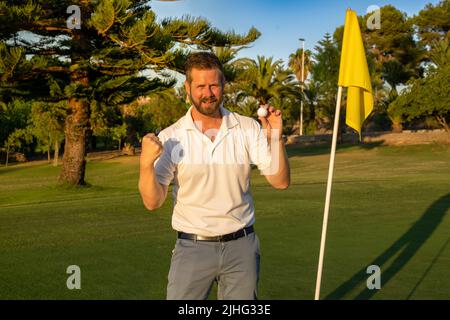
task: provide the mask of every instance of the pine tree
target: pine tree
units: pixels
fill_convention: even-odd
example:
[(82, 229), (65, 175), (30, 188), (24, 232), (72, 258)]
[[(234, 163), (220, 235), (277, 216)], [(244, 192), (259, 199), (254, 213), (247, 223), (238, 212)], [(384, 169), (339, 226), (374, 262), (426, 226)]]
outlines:
[[(312, 75), (312, 81), (318, 84), (318, 98), (320, 96), (316, 109), (319, 120), (326, 119), (328, 123), (320, 123), (320, 126), (325, 126), (332, 127), (335, 113), (334, 113), (336, 102), (338, 77), (339, 73), (340, 53), (338, 44), (328, 32), (318, 43), (315, 47), (315, 52), (313, 56), (314, 62), (311, 69)], [(340, 125), (344, 122), (340, 121)]]
[(413, 19), (413, 22), (416, 26), (421, 42), (429, 46), (435, 41), (450, 39), (450, 0), (443, 0), (434, 5), (430, 3), (426, 5), (424, 9), (419, 12)]
[(74, 185), (84, 185), (86, 145), (87, 133), (99, 122), (103, 121), (108, 111), (133, 101), (138, 97), (170, 87), (175, 83), (171, 78), (147, 78), (141, 71), (151, 69), (161, 74), (164, 69), (183, 70), (183, 62), (188, 49), (207, 49), (213, 46), (245, 46), (261, 35), (253, 27), (244, 37), (233, 32), (223, 33), (210, 25), (207, 20), (185, 16), (180, 19), (168, 19), (158, 22), (147, 0), (132, 1), (128, 0), (29, 0), (0, 1), (0, 98), (6, 103), (16, 96), (53, 103), (61, 101), (67, 101), (68, 111), (65, 121), (65, 146), (60, 181)]

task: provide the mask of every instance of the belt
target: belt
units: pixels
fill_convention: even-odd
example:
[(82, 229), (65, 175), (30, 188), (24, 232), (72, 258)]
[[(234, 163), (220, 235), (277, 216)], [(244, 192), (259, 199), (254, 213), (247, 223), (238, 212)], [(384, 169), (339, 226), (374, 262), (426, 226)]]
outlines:
[(238, 239), (254, 232), (253, 226), (251, 226), (239, 230), (235, 232), (223, 235), (215, 236), (210, 237), (187, 233), (182, 232), (178, 232), (178, 238), (180, 239), (184, 239), (198, 241), (222, 242), (225, 242)]

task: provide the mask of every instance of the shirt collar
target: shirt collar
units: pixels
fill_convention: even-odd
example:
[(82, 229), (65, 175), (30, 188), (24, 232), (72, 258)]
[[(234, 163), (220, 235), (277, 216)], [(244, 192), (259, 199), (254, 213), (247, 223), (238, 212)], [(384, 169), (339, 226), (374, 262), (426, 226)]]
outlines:
[[(239, 123), (238, 122), (234, 114), (227, 109), (223, 107), (223, 103), (219, 106), (222, 117), (222, 119), (223, 123), (227, 129), (229, 129), (237, 125)], [(192, 104), (185, 116), (184, 122), (184, 126), (186, 130), (192, 130), (196, 129), (196, 127), (192, 118), (191, 113), (191, 112), (194, 107)]]

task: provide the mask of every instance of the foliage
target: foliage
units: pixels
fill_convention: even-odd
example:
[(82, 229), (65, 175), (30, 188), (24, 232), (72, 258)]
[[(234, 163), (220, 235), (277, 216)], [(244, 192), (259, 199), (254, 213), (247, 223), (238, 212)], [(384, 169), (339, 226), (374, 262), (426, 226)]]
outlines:
[(315, 48), (315, 53), (313, 56), (315, 62), (312, 67), (312, 81), (314, 82), (318, 92), (313, 94), (317, 97), (316, 113), (319, 123), (319, 127), (331, 128), (334, 117), (334, 112), (336, 103), (337, 87), (339, 71), (340, 55), (337, 42), (332, 39), (331, 35), (327, 33), (322, 40), (320, 40)]
[(21, 129), (26, 127), (28, 123), (28, 118), (31, 111), (31, 104), (23, 100), (18, 99), (7, 103), (0, 102), (0, 143), (3, 143), (8, 137), (15, 129)]
[(128, 122), (135, 121), (138, 133), (142, 136), (149, 132), (158, 132), (172, 124), (186, 113), (189, 106), (176, 94), (174, 89), (170, 89), (150, 95), (140, 104), (133, 107), (133, 112), (128, 114), (127, 119)]
[(430, 55), (430, 59), (434, 64), (437, 68), (442, 67), (450, 63), (450, 52), (449, 39), (444, 39), (446, 40), (437, 41), (433, 41), (431, 45)]
[(434, 5), (430, 3), (426, 5), (424, 9), (420, 11), (417, 15), (413, 17), (412, 22), (417, 26), (418, 30), (418, 34), (422, 43), (430, 46), (434, 41), (449, 39), (450, 35), (450, 0), (443, 0), (438, 3)]
[(118, 142), (118, 149), (121, 150), (122, 143), (122, 139), (125, 138), (125, 137), (127, 133), (127, 126), (125, 123), (121, 125), (117, 125), (111, 128), (109, 128), (109, 133), (113, 140)]
[(225, 101), (225, 105), (232, 110), (239, 112), (245, 115), (255, 117), (259, 105), (271, 104), (275, 107), (279, 108), (283, 112), (286, 126), (285, 131), (288, 132), (296, 120), (294, 115), (300, 103), (301, 95), (301, 91), (292, 71), (283, 67), (281, 60), (273, 61), (272, 57), (267, 58), (263, 56), (258, 56), (256, 60), (246, 59), (239, 60), (238, 67), (240, 70), (231, 87), (233, 91), (228, 95)]
[(270, 102), (271, 98), (292, 95), (294, 94), (294, 78), (292, 73), (282, 67), (282, 60), (273, 61), (272, 57), (267, 58), (263, 56), (258, 56), (256, 61), (252, 60), (246, 62), (243, 72), (237, 77), (241, 84), (240, 88), (249, 96), (251, 96), (257, 99), (261, 106)]
[(408, 88), (404, 90), (391, 105), (389, 108), (393, 114), (398, 115), (407, 120), (411, 120), (419, 117), (430, 116), (435, 117), (445, 130), (449, 131), (448, 121), (450, 120), (450, 65), (447, 65), (434, 71), (426, 78), (411, 80), (408, 84)]
[(17, 129), (15, 130), (10, 134), (5, 142), (6, 160), (5, 165), (8, 166), (9, 156), (10, 152), (15, 151), (17, 151), (21, 149), (28, 144), (30, 144), (33, 138), (32, 134), (28, 128), (25, 128), (21, 129)]
[(34, 102), (32, 105), (32, 110), (30, 120), (29, 130), (37, 139), (40, 144), (41, 149), (49, 152), (56, 142), (59, 145), (64, 139), (64, 120), (66, 116), (67, 108), (65, 101), (57, 103)]
[(22, 128), (24, 129), (17, 129), (12, 132), (8, 137), (5, 143), (5, 146), (7, 150), (12, 151), (16, 151), (20, 149), (23, 145), (31, 142), (32, 138), (33, 137), (31, 133), (27, 128)]

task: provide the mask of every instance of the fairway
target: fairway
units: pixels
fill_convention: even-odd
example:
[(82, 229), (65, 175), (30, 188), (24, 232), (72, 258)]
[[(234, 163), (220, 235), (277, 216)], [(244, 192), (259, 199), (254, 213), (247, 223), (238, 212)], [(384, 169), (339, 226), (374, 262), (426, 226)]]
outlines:
[[(164, 299), (171, 253), (176, 236), (171, 227), (172, 200), (170, 195), (162, 208), (151, 213), (144, 209), (137, 189), (139, 158), (126, 156), (104, 161), (92, 161), (87, 164), (86, 179), (91, 186), (82, 188), (65, 188), (55, 185), (60, 169), (42, 162), (0, 167), (0, 299)], [(450, 146), (442, 145), (400, 146), (369, 145), (360, 146), (342, 145), (337, 151), (322, 283), (321, 299), (450, 299)], [(252, 192), (255, 198), (256, 218), (255, 228), (261, 241), (261, 273), (259, 291), (259, 299), (313, 299), (319, 250), (329, 156), (329, 146), (289, 147), (292, 180), (288, 190), (274, 190), (255, 169), (252, 176)], [(74, 264), (81, 268), (81, 290), (68, 290), (66, 268)], [(381, 290), (368, 290), (366, 268), (377, 264), (381, 269)]]

